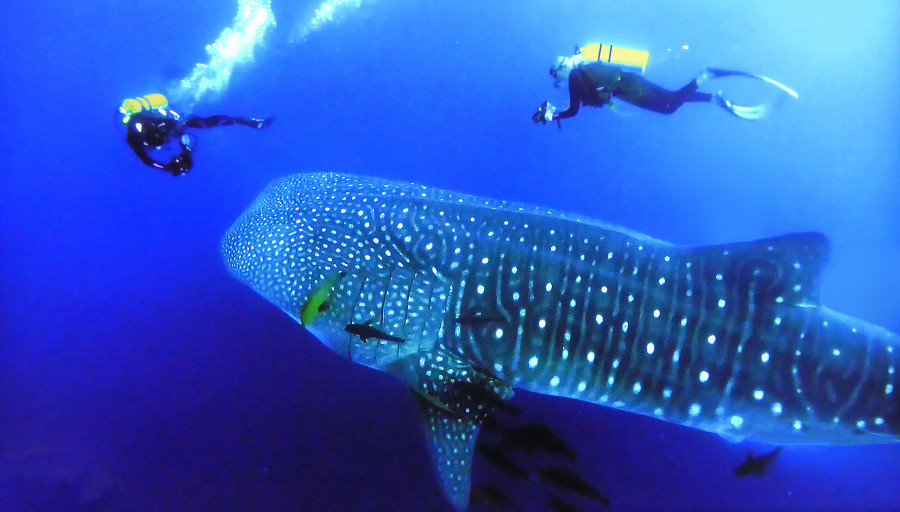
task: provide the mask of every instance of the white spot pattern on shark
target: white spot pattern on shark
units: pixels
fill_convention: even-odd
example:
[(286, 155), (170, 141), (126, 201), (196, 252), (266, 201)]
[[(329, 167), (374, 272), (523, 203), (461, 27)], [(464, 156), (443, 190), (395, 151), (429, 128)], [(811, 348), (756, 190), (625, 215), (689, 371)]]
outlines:
[[(360, 364), (392, 374), (420, 395), (432, 459), (446, 495), (460, 509), (467, 505), (473, 443), (483, 417), (515, 387), (611, 406), (738, 439), (747, 437), (779, 443), (864, 443), (896, 441), (900, 432), (900, 396), (895, 395), (898, 336), (884, 329), (821, 307), (817, 287), (828, 244), (822, 234), (802, 233), (757, 241), (698, 248), (678, 247), (634, 232), (555, 211), (367, 177), (324, 173), (288, 176), (271, 184), (229, 229), (221, 248), (228, 269), (238, 278), (297, 320), (307, 295), (337, 272), (346, 273), (308, 329), (330, 348)], [(372, 321), (385, 334), (405, 340), (401, 343), (351, 336), (343, 328)], [(456, 322), (463, 315), (480, 315), (485, 321)]]

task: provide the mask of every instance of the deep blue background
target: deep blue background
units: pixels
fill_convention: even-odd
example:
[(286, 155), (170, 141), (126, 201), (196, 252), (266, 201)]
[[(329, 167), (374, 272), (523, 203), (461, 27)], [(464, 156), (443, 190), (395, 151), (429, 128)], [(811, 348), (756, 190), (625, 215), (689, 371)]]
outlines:
[[(407, 180), (463, 192), (554, 207), (605, 220), (682, 245), (706, 245), (806, 230), (823, 231), (832, 241), (832, 255), (822, 281), (822, 300), (832, 308), (900, 331), (900, 185), (899, 4), (892, 0), (797, 2), (790, 8), (770, 2), (511, 2), (382, 0), (370, 2), (298, 44), (287, 37), (312, 15), (316, 2), (274, 2), (278, 26), (250, 64), (237, 67), (227, 93), (195, 106), (196, 114), (277, 115), (276, 123), (262, 133), (237, 127), (200, 132), (195, 171), (177, 179), (143, 166), (125, 145), (114, 111), (123, 98), (161, 90), (207, 57), (202, 49), (232, 22), (234, 1), (169, 2), (4, 2), (0, 80), (0, 273), (0, 511), (215, 511), (448, 510), (431, 473), (408, 392), (394, 381), (335, 357), (272, 306), (227, 275), (217, 251), (221, 234), (268, 181), (291, 172), (331, 170)], [(611, 498), (614, 510), (900, 510), (900, 446), (789, 447), (766, 478), (736, 479), (730, 474), (750, 450), (767, 449), (585, 404), (520, 394), (513, 400), (533, 418), (548, 422), (579, 450), (581, 472)], [(620, 105), (617, 112), (585, 109), (562, 129), (532, 125), (528, 117), (542, 100), (565, 103), (564, 89), (554, 90), (546, 70), (555, 57), (588, 42), (607, 42), (651, 51), (646, 77), (667, 87), (680, 87), (709, 64), (771, 75), (798, 90), (801, 99), (781, 102), (768, 120), (744, 122), (711, 105), (689, 105), (669, 118)], [(704, 88), (729, 90), (737, 100), (775, 97), (773, 90), (723, 79)], [(490, 479), (489, 470), (479, 461), (475, 483)]]

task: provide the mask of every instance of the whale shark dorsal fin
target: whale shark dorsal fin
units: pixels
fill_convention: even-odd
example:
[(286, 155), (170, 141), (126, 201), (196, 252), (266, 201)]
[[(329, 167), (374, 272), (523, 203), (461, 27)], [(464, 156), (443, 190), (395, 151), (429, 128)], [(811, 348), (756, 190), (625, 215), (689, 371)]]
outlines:
[(707, 282), (721, 281), (740, 296), (747, 296), (751, 291), (757, 301), (769, 301), (797, 307), (816, 307), (820, 306), (819, 286), (821, 271), (828, 257), (828, 242), (826, 237), (819, 233), (809, 232), (793, 234), (747, 242), (709, 246), (696, 249), (694, 253)]
[(471, 470), (475, 444), (480, 428), (488, 414), (504, 400), (512, 396), (511, 388), (492, 375), (480, 370), (457, 355), (443, 348), (425, 350), (394, 362), (388, 372), (411, 385), (414, 394), (419, 398), (418, 403), (423, 421), (426, 440), (433, 467), (444, 494), (457, 510), (465, 510), (468, 506), (471, 483)]

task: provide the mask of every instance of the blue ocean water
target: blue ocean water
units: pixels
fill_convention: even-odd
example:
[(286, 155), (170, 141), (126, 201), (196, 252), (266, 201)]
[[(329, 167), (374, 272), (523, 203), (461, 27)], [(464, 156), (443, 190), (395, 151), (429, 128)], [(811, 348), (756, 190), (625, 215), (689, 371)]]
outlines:
[[(900, 192), (898, 30), (900, 4), (887, 0), (777, 4), (762, 2), (432, 2), (375, 0), (344, 4), (302, 39), (320, 3), (272, 1), (275, 22), (249, 60), (233, 66), (227, 88), (190, 104), (194, 114), (276, 115), (276, 122), (261, 133), (238, 127), (200, 131), (194, 171), (177, 179), (142, 165), (127, 146), (115, 110), (124, 98), (166, 90), (209, 57), (204, 49), (235, 19), (236, 2), (13, 2), (3, 6), (0, 137), (4, 158), (0, 189), (0, 511), (450, 511), (432, 474), (408, 391), (387, 377), (334, 356), (287, 317), (226, 273), (217, 248), (223, 232), (268, 182), (291, 172), (327, 170), (371, 175), (572, 211), (687, 246), (726, 243), (800, 231), (821, 231), (831, 240), (831, 255), (821, 286), (825, 305), (900, 332), (900, 211), (894, 202)], [(748, 454), (770, 449), (579, 402), (522, 394), (512, 400), (532, 418), (549, 424), (579, 452), (579, 472), (612, 500), (609, 510), (900, 510), (900, 445), (788, 447), (765, 477), (737, 478), (732, 473)], [(799, 100), (777, 101), (768, 119), (743, 121), (712, 105), (688, 105), (669, 117), (618, 104), (615, 111), (585, 109), (559, 128), (531, 124), (530, 115), (544, 99), (563, 105), (565, 89), (554, 89), (546, 71), (556, 56), (595, 41), (650, 51), (645, 77), (670, 89), (682, 86), (707, 66), (747, 70), (777, 78), (799, 92)], [(772, 89), (730, 78), (709, 84), (748, 102), (777, 97)], [(505, 480), (504, 492), (512, 498), (529, 494), (533, 482)], [(484, 461), (476, 461), (475, 485), (499, 478)], [(606, 510), (583, 502), (580, 510)], [(522, 510), (545, 510), (533, 502)]]

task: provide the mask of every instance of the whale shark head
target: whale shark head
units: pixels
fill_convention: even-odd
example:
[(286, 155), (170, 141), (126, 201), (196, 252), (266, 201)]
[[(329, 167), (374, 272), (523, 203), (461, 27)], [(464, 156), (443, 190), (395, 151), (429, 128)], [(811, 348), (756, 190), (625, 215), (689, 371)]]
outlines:
[(335, 174), (298, 174), (271, 183), (230, 228), (222, 241), (221, 250), (226, 266), (232, 274), (297, 321), (331, 349), (361, 364), (383, 370), (393, 361), (434, 345), (439, 335), (447, 288), (436, 275), (413, 270), (411, 261), (404, 255), (403, 240), (391, 232), (398, 227), (388, 223), (396, 204), (383, 198), (412, 194), (412, 186)]
[(287, 176), (270, 184), (228, 230), (222, 241), (221, 254), (230, 273), (288, 314), (332, 350), (360, 364), (391, 374), (411, 388), (419, 399), (429, 452), (445, 495), (460, 510), (468, 502), (475, 437), (486, 415), (511, 393), (511, 388), (491, 373), (477, 368), (460, 352), (451, 352), (440, 344), (450, 308), (452, 285), (436, 266), (456, 267), (447, 256), (459, 255), (459, 240), (470, 235), (469, 231), (445, 232), (434, 224), (462, 196), (408, 184), (370, 178), (324, 173)]
[[(329, 248), (339, 234), (336, 227), (323, 231), (325, 224), (316, 223), (319, 213), (326, 214), (329, 210), (312, 184), (290, 177), (271, 183), (232, 226), (222, 240), (221, 251), (227, 268), (237, 278), (296, 320), (300, 321), (301, 306), (318, 283), (326, 281), (328, 276), (348, 266), (344, 261), (335, 259), (331, 254), (337, 254)], [(326, 312), (315, 319), (321, 325), (334, 315)]]

